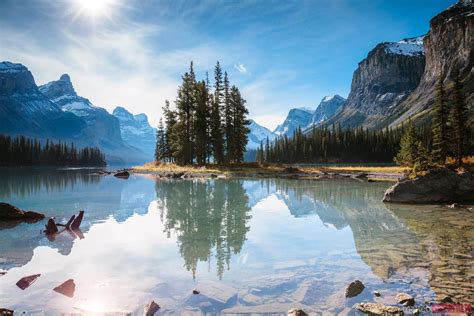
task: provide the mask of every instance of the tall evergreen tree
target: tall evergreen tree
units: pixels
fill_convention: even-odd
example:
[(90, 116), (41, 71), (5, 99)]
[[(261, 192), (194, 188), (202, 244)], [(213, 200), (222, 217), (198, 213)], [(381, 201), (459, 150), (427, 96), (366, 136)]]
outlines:
[(178, 123), (177, 136), (179, 140), (177, 145), (176, 160), (178, 164), (190, 164), (193, 162), (194, 154), (194, 133), (193, 129), (194, 125), (194, 117), (196, 105), (195, 98), (195, 78), (193, 66), (193, 62), (191, 62), (189, 72), (185, 73), (182, 78), (182, 84), (178, 90), (178, 95), (175, 102), (178, 116)]
[(448, 109), (445, 98), (445, 92), (443, 82), (443, 75), (441, 75), (436, 86), (436, 96), (433, 119), (433, 147), (432, 152), (433, 160), (439, 164), (444, 165), (446, 160), (447, 152), (447, 123)]
[(156, 134), (156, 142), (155, 155), (155, 159), (156, 163), (165, 161), (167, 157), (166, 156), (166, 133), (163, 125), (163, 121), (162, 118), (160, 118)]
[(457, 77), (454, 81), (452, 96), (452, 106), (449, 118), (452, 153), (456, 163), (459, 167), (462, 163), (462, 158), (467, 152), (469, 132), (467, 123), (468, 117), (468, 110), (463, 96), (461, 83)]
[(234, 117), (233, 110), (236, 106), (232, 104), (235, 100), (231, 99), (231, 94), (230, 90), (228, 76), (226, 71), (224, 74), (224, 117), (224, 123), (225, 149), (225, 154), (226, 152), (225, 158), (226, 162), (232, 162), (234, 159), (235, 150), (234, 137), (233, 132), (234, 134)]
[(208, 132), (209, 128), (208, 125), (209, 107), (208, 109), (209, 101), (209, 92), (206, 83), (202, 81), (196, 84), (196, 100), (197, 104), (196, 111), (195, 130), (196, 148), (196, 159), (197, 163), (202, 165), (206, 163), (206, 159), (208, 155), (208, 144), (210, 143), (209, 138)]
[(163, 111), (165, 119), (166, 124), (165, 141), (165, 156), (169, 162), (174, 162), (175, 160), (176, 153), (178, 149), (178, 142), (179, 140), (178, 135), (178, 131), (177, 116), (176, 112), (170, 109), (170, 104), (168, 100), (165, 100), (165, 106), (163, 107)]
[(247, 144), (248, 140), (248, 136), (249, 130), (247, 126), (249, 122), (246, 117), (248, 115), (248, 111), (245, 105), (246, 101), (242, 97), (238, 88), (232, 85), (231, 91), (229, 97), (230, 108), (229, 115), (232, 115), (231, 120), (231, 137), (229, 143), (229, 147), (228, 151), (232, 154), (229, 155), (230, 162), (242, 162), (244, 158), (245, 148)]
[(224, 162), (224, 141), (222, 133), (221, 110), (223, 106), (223, 87), (222, 70), (220, 66), (219, 62), (216, 63), (215, 71), (214, 98), (211, 111), (211, 120), (210, 125), (213, 156), (215, 161), (220, 164)]

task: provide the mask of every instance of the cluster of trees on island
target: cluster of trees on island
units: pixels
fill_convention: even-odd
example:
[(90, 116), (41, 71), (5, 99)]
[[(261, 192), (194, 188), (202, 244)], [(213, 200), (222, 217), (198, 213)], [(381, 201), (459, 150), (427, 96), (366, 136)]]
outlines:
[(373, 163), (394, 162), (415, 169), (426, 169), (434, 166), (445, 165), (447, 156), (454, 158), (456, 165), (461, 165), (463, 157), (472, 154), (471, 131), (468, 125), (468, 110), (462, 92), (462, 84), (456, 79), (451, 91), (451, 98), (447, 98), (444, 86), (441, 79), (436, 88), (437, 94), (432, 123), (427, 123), (416, 126), (411, 120), (395, 129), (387, 128), (380, 130), (371, 130), (360, 127), (356, 128), (342, 128), (338, 125), (324, 126), (317, 127), (306, 133), (297, 128), (292, 137), (282, 136), (272, 143), (267, 140), (264, 145), (263, 141), (257, 151), (257, 161), (263, 162), (286, 163), (353, 163), (362, 162)]
[(196, 164), (202, 165), (211, 161), (222, 164), (243, 162), (245, 148), (248, 140), (247, 135), (249, 131), (247, 117), (248, 111), (245, 105), (246, 101), (242, 97), (238, 87), (230, 85), (227, 72), (223, 72), (218, 61), (214, 70), (214, 91), (211, 90), (209, 79), (206, 74), (206, 80), (197, 80), (195, 74), (192, 61), (189, 70), (182, 77), (182, 83), (178, 89), (175, 103), (176, 109), (172, 110), (167, 100), (163, 109), (165, 121), (160, 120), (156, 136), (157, 140), (155, 154), (155, 161), (160, 162), (173, 162), (181, 165)]
[(42, 142), (37, 139), (28, 138), (23, 136), (12, 137), (8, 135), (0, 135), (0, 166), (4, 166), (8, 167), (13, 166), (84, 166), (88, 167), (105, 166), (106, 164), (105, 155), (101, 152), (99, 148), (92, 147), (76, 148), (73, 143), (69, 144), (58, 142), (56, 143), (49, 140)]

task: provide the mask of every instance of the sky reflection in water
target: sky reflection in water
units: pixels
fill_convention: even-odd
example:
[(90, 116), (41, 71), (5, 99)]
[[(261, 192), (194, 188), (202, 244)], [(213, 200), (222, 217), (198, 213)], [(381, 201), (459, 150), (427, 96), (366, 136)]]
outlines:
[[(51, 242), (40, 233), (45, 222), (0, 226), (0, 268), (8, 272), (0, 278), (0, 301), (4, 306), (20, 311), (43, 311), (47, 314), (78, 311), (127, 311), (139, 313), (150, 299), (157, 301), (165, 313), (190, 312), (257, 312), (278, 313), (298, 306), (310, 311), (346, 312), (356, 302), (364, 300), (395, 303), (394, 296), (399, 290), (413, 293), (420, 302), (448, 294), (464, 302), (473, 303), (473, 217), (466, 211), (434, 207), (386, 206), (379, 201), (387, 184), (335, 180), (317, 181), (273, 179), (245, 180), (205, 180), (155, 181), (149, 178), (134, 176), (128, 180), (94, 176), (80, 171), (42, 172), (25, 171), (19, 176), (17, 171), (3, 171), (0, 182), (0, 199), (26, 209), (37, 209), (64, 222), (81, 208), (87, 211), (81, 228), (85, 238), (81, 240), (64, 233)], [(358, 298), (346, 300), (343, 296), (345, 286), (355, 279), (361, 279), (367, 288)], [(76, 291), (73, 298), (67, 298), (51, 290), (68, 279), (75, 279)], [(14, 285), (22, 277), (41, 272), (41, 277), (24, 292)], [(372, 290), (380, 290), (382, 298), (373, 298)], [(191, 295), (194, 287), (201, 291), (202, 295)]]

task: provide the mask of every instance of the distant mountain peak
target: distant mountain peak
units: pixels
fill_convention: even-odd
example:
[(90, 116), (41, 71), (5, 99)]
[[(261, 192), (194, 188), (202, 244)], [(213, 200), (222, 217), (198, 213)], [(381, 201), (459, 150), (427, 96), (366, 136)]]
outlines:
[(62, 98), (66, 96), (72, 96), (76, 97), (77, 95), (72, 84), (69, 74), (64, 74), (56, 81), (52, 81), (46, 84), (39, 87), (40, 91), (48, 97), (54, 101), (59, 98)]
[(62, 75), (61, 76), (59, 80), (61, 81), (64, 81), (71, 82), (70, 76), (68, 74), (64, 74)]
[(14, 63), (7, 61), (2, 61), (4, 62), (0, 62), (0, 71), (3, 72), (8, 72), (12, 73), (15, 72), (28, 71), (28, 69), (23, 65), (19, 63)]

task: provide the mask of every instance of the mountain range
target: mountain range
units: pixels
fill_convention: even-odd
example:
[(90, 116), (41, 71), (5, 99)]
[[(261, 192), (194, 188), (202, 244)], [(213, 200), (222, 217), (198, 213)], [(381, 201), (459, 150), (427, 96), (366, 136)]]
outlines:
[[(471, 124), (474, 99), (474, 61), (472, 43), (474, 24), (474, 5), (472, 0), (462, 0), (431, 19), (429, 32), (425, 35), (401, 40), (396, 42), (385, 42), (377, 44), (358, 65), (353, 75), (351, 87), (347, 100), (338, 95), (324, 97), (316, 108), (292, 108), (285, 119), (273, 132), (250, 119), (248, 150), (257, 149), (261, 143), (283, 136), (291, 137), (298, 128), (305, 132), (324, 124), (338, 124), (344, 127), (362, 127), (376, 129), (387, 127), (396, 127), (410, 118), (416, 122), (429, 121), (435, 98), (435, 83), (442, 79), (449, 98), (455, 77), (461, 81), (468, 106)], [(111, 114), (104, 109), (94, 105), (86, 98), (76, 95), (70, 76), (64, 74), (57, 80), (38, 87), (31, 73), (24, 65), (7, 62), (0, 62), (0, 133), (74, 142), (78, 146), (98, 146), (105, 152), (107, 160), (112, 163), (125, 163), (151, 161), (153, 157), (156, 130), (151, 127), (145, 114), (134, 115), (122, 107), (117, 107)]]
[(305, 108), (295, 108), (290, 110), (284, 122), (275, 129), (274, 133), (279, 136), (291, 136), (298, 127), (307, 132), (323, 124), (339, 124), (343, 127), (360, 127), (375, 129), (387, 127), (395, 128), (408, 119), (418, 122), (425, 122), (430, 120), (435, 97), (435, 86), (437, 81), (442, 80), (449, 98), (454, 79), (458, 78), (464, 86), (463, 91), (470, 111), (469, 116), (472, 124), (474, 96), (474, 74), (473, 67), (474, 61), (472, 45), (474, 18), (474, 3), (470, 0), (461, 0), (431, 19), (429, 32), (423, 36), (403, 39), (397, 42), (385, 42), (377, 44), (359, 64), (353, 75), (350, 93), (346, 101), (337, 95), (337, 100), (327, 108), (323, 105), (329, 101), (325, 97), (315, 111)]
[[(127, 130), (127, 126), (122, 126), (120, 119), (100, 107), (95, 106), (86, 98), (78, 96), (73, 86), (69, 75), (64, 74), (57, 80), (38, 87), (35, 82), (32, 74), (24, 65), (7, 62), (0, 62), (0, 122), (0, 133), (33, 137), (43, 140), (49, 139), (67, 142), (73, 142), (77, 147), (88, 146), (98, 146), (105, 153), (107, 161), (112, 164), (119, 164), (142, 163), (153, 159), (148, 146), (141, 146), (145, 139), (141, 142), (135, 142), (129, 139), (127, 132), (122, 133), (122, 128)], [(137, 116), (137, 125), (142, 124), (141, 130), (153, 129), (149, 126), (146, 116), (142, 114)], [(149, 133), (145, 136), (154, 143), (154, 133)]]

